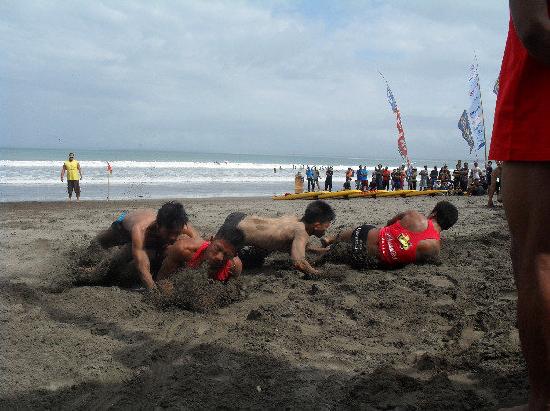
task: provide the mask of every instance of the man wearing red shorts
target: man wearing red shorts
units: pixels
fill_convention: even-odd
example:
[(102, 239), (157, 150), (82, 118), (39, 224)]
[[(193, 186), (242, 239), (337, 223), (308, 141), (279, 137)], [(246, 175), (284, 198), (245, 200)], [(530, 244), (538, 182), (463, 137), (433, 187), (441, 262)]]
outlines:
[(504, 183), (502, 187), (504, 205), (512, 238), (512, 261), (518, 295), (518, 325), (522, 349), (527, 364), (530, 387), (529, 403), (526, 409), (535, 410), (550, 410), (550, 239), (550, 191), (543, 187), (550, 177), (550, 0), (510, 0), (511, 21), (499, 81), (500, 87), (496, 108), (490, 155), (491, 159), (504, 161), (502, 175)]

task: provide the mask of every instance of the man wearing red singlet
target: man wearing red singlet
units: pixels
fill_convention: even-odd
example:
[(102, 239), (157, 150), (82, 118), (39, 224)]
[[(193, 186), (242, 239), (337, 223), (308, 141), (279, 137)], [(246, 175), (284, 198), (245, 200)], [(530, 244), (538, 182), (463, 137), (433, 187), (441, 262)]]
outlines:
[(529, 402), (525, 409), (534, 410), (550, 410), (550, 243), (548, 235), (550, 231), (550, 191), (544, 188), (550, 177), (550, 0), (509, 0), (511, 17), (499, 82), (500, 87), (496, 108), (494, 125), (489, 158), (504, 161), (502, 172), (503, 200), (512, 238), (512, 262), (518, 294), (517, 311), (519, 332), (522, 349), (527, 365), (530, 385)]
[[(350, 242), (352, 249), (349, 256), (350, 264), (358, 268), (372, 268), (371, 264), (381, 265), (387, 267), (394, 267), (412, 263), (421, 263), (437, 260), (440, 250), (441, 243), (440, 238), (440, 232), (452, 227), (458, 219), (458, 211), (454, 205), (446, 201), (440, 201), (427, 217), (416, 211), (406, 211), (395, 216), (383, 227), (376, 227), (372, 225), (364, 225), (351, 229), (344, 230), (333, 237), (326, 237), (322, 239), (323, 246), (328, 246), (340, 242)], [(330, 260), (332, 255), (328, 251), (326, 259)]]

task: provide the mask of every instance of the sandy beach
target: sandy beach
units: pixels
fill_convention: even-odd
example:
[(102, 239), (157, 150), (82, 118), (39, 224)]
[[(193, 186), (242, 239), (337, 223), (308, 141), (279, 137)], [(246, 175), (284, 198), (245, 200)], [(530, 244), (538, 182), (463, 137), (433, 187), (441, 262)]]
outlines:
[[(0, 204), (2, 219), (0, 223), (0, 324), (2, 339), (0, 354), (0, 409), (24, 408), (56, 409), (109, 408), (158, 409), (170, 408), (337, 409), (341, 408), (419, 410), (465, 409), (488, 410), (527, 402), (527, 378), (515, 324), (516, 295), (509, 256), (509, 235), (502, 207), (484, 208), (486, 198), (448, 197), (460, 210), (458, 224), (443, 235), (442, 265), (413, 265), (397, 270), (356, 271), (344, 265), (326, 264), (322, 270), (342, 275), (320, 280), (306, 280), (286, 263), (288, 258), (280, 253), (270, 256), (263, 268), (243, 273), (242, 300), (208, 313), (196, 313), (172, 307), (159, 309), (138, 291), (112, 287), (74, 287), (56, 293), (48, 286), (67, 267), (77, 247), (85, 248), (93, 236), (111, 223), (120, 210), (145, 207), (158, 208), (164, 201), (13, 203)], [(307, 201), (273, 201), (268, 198), (181, 200), (199, 232), (212, 235), (231, 211), (269, 215), (302, 214)], [(331, 201), (338, 217), (330, 231), (363, 223), (382, 224), (399, 211), (414, 209), (428, 213), (440, 198), (420, 197), (342, 200)]]

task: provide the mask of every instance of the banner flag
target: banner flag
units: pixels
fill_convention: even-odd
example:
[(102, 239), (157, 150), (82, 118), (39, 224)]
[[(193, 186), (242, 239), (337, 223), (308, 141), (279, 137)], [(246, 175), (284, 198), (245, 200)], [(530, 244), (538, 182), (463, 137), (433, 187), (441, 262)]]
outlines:
[(394, 96), (387, 81), (381, 73), (380, 73), (383, 79), (385, 80), (387, 88), (387, 93), (388, 101), (392, 110), (396, 116), (396, 127), (398, 131), (398, 142), (397, 140), (398, 151), (402, 158), (406, 161), (408, 166), (410, 167), (410, 161), (408, 155), (408, 151), (406, 143), (405, 136), (402, 124), (400, 112), (398, 107)]
[(470, 100), (470, 106), (468, 112), (470, 127), (475, 141), (476, 141), (478, 150), (485, 146), (485, 131), (482, 106), (478, 72), (477, 69), (477, 64), (470, 64), (469, 90)]
[(468, 114), (466, 110), (464, 110), (462, 115), (458, 123), (458, 127), (461, 131), (462, 132), (462, 136), (466, 141), (468, 144), (470, 148), (470, 155), (475, 145), (473, 138), (468, 118)]

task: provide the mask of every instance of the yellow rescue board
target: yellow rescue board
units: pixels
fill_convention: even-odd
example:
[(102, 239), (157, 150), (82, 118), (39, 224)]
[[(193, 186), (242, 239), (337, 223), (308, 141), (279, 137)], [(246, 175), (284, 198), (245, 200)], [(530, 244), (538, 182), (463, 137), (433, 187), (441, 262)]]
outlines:
[(343, 191), (331, 192), (326, 192), (318, 196), (319, 199), (340, 198), (343, 198), (350, 197), (355, 194), (362, 193), (361, 190), (341, 190)]
[(363, 192), (355, 193), (349, 196), (349, 198), (352, 198), (375, 197), (380, 194), (389, 192), (386, 190), (377, 190), (375, 191), (367, 191)]
[(415, 191), (413, 190), (397, 190), (395, 191), (388, 191), (377, 193), (375, 197), (377, 198), (380, 197), (402, 197), (406, 196), (406, 194)]
[(323, 191), (320, 191), (316, 192), (308, 192), (297, 194), (290, 194), (272, 197), (274, 201), (275, 200), (287, 200), (306, 199), (315, 199), (317, 198), (321, 195), (325, 193), (329, 193), (330, 192)]
[(426, 190), (422, 191), (413, 191), (405, 194), (406, 197), (419, 196), (426, 196), (431, 195), (429, 196), (438, 195), (443, 195), (447, 193), (447, 190)]

